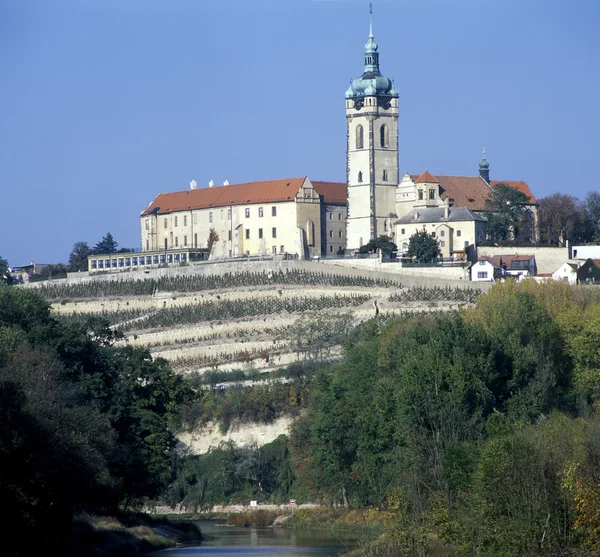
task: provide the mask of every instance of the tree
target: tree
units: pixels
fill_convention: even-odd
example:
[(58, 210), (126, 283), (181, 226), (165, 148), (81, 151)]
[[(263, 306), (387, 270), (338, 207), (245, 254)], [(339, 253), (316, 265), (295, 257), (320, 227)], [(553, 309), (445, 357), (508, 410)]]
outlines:
[(102, 239), (101, 241), (97, 243), (93, 250), (95, 254), (102, 254), (113, 253), (117, 252), (118, 244), (114, 239), (111, 233), (109, 231)]
[(9, 268), (8, 261), (0, 257), (0, 282), (10, 283), (10, 277), (8, 273)]
[(381, 235), (376, 239), (371, 239), (368, 243), (364, 245), (359, 248), (359, 253), (363, 254), (366, 253), (373, 253), (380, 250), (383, 255), (389, 257), (392, 253), (397, 251), (397, 247), (395, 243), (391, 241), (389, 237), (385, 235)]
[(598, 192), (592, 191), (587, 194), (584, 202), (586, 215), (590, 222), (593, 232), (594, 238), (592, 239), (596, 242), (600, 240), (600, 193)]
[(568, 240), (588, 241), (593, 235), (593, 225), (587, 214), (585, 205), (573, 196), (557, 193), (539, 200), (540, 227), (545, 241), (549, 244), (565, 245)]
[(409, 240), (409, 247), (406, 253), (407, 256), (416, 258), (422, 262), (429, 262), (441, 253), (437, 239), (435, 238), (424, 230), (413, 233)]
[(485, 207), (487, 222), (487, 234), (489, 239), (499, 241), (510, 239), (524, 239), (531, 240), (531, 215), (525, 205), (530, 202), (530, 198), (518, 189), (501, 182), (493, 188), (490, 196), (485, 203)]
[(72, 251), (69, 257), (69, 272), (88, 271), (88, 256), (91, 255), (91, 251), (87, 243), (88, 242), (76, 242), (73, 247)]
[(215, 229), (211, 227), (209, 231), (209, 234), (207, 242), (207, 246), (209, 253), (212, 251), (212, 248), (215, 243), (219, 240), (219, 238), (218, 234)]

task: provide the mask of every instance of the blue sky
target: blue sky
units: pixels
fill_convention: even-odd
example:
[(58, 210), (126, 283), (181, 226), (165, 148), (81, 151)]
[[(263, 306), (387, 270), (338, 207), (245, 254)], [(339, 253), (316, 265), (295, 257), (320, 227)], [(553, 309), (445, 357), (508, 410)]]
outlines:
[[(191, 178), (206, 186), (209, 180), (237, 182), (306, 175), (315, 180), (345, 181), (345, 136), (344, 93), (351, 78), (361, 74), (368, 27), (368, 1), (357, 0), (5, 0), (0, 3), (0, 255), (13, 264), (66, 261), (75, 241), (97, 242), (109, 230), (122, 247), (139, 247), (139, 213), (160, 192), (186, 189)], [(395, 79), (400, 95), (400, 172), (474, 175), (485, 145), (493, 179), (526, 180), (538, 199), (558, 191), (581, 197), (600, 186), (597, 176), (600, 147), (600, 2), (595, 0), (374, 0), (374, 28), (383, 74)]]

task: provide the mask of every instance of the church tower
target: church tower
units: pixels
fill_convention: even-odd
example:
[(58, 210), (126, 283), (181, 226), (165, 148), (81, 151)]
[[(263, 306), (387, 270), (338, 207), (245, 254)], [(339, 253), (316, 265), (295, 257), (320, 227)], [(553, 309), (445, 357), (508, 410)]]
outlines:
[(355, 249), (382, 235), (391, 235), (389, 216), (395, 209), (395, 194), (398, 183), (398, 94), (392, 82), (380, 73), (378, 47), (374, 40), (371, 12), (369, 36), (365, 48), (364, 72), (361, 77), (354, 79), (346, 93), (347, 145), (347, 186), (348, 200), (347, 249)]

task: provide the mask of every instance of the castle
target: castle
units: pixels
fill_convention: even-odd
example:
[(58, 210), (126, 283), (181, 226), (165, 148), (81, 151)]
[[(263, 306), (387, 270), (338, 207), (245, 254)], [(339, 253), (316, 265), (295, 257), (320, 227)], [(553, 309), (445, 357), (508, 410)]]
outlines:
[(208, 188), (198, 188), (193, 180), (188, 190), (158, 194), (140, 214), (141, 249), (146, 256), (116, 259), (99, 257), (95, 264), (107, 268), (176, 263), (190, 257), (190, 252), (211, 247), (211, 257), (224, 258), (243, 256), (288, 254), (302, 258), (350, 253), (381, 235), (388, 235), (397, 245), (401, 253), (407, 250), (410, 236), (417, 231), (424, 230), (437, 237), (443, 257), (461, 257), (485, 238), (485, 202), (498, 184), (504, 183), (521, 191), (529, 200), (527, 207), (535, 219), (537, 203), (526, 183), (522, 181), (491, 180), (489, 164), (484, 153), (477, 176), (433, 175), (428, 171), (400, 176), (398, 136), (399, 95), (392, 81), (381, 73), (378, 47), (373, 34), (372, 14), (370, 14), (369, 33), (365, 49), (363, 74), (352, 81), (345, 94), (347, 163), (345, 183), (312, 181), (307, 177), (214, 186), (212, 180)]

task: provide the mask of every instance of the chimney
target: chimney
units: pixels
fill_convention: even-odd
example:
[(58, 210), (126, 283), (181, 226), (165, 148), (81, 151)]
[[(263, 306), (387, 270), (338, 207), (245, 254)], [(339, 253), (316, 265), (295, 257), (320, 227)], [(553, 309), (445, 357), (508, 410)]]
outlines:
[(214, 187), (215, 183), (213, 180), (210, 180), (208, 186), (209, 184), (209, 188), (210, 188)]
[(226, 186), (230, 185), (230, 182), (227, 180), (226, 179), (223, 183), (224, 186)]
[(190, 183), (190, 189), (192, 190), (196, 190), (197, 188), (197, 182), (194, 180), (193, 179)]

